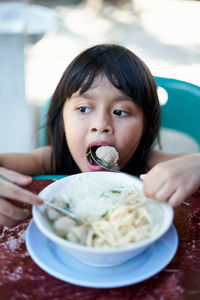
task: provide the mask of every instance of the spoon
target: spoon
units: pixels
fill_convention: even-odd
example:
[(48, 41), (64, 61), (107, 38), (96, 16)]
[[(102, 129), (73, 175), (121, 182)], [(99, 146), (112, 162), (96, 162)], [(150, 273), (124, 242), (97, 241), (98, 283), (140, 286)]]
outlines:
[(87, 155), (90, 155), (96, 164), (97, 164), (105, 169), (105, 170), (117, 172), (120, 171), (119, 165), (117, 163), (115, 164), (109, 164), (98, 157), (97, 156), (96, 154), (92, 149), (91, 147), (90, 150)]
[(77, 222), (78, 223), (83, 223), (88, 224), (90, 223), (86, 220), (73, 214), (73, 213), (66, 209), (56, 205), (56, 204), (51, 202), (51, 201), (45, 199), (44, 201), (44, 205), (45, 204), (62, 213), (66, 215)]

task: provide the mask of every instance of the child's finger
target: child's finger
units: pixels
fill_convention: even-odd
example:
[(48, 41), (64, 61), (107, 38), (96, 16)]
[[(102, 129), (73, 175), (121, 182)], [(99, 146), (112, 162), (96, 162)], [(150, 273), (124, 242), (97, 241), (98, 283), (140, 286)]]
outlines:
[(168, 201), (171, 206), (174, 207), (179, 206), (184, 200), (184, 199), (188, 196), (186, 195), (179, 189), (177, 189), (172, 195), (169, 199)]
[(14, 182), (19, 185), (24, 186), (25, 186), (31, 183), (32, 181), (32, 177), (27, 175), (17, 174), (18, 175), (14, 178)]
[(18, 221), (26, 219), (30, 216), (30, 211), (27, 209), (17, 208), (19, 207), (14, 206), (11, 202), (7, 201), (4, 199), (0, 198), (0, 211), (3, 216), (13, 220)]
[(147, 174), (141, 174), (140, 177), (141, 180), (143, 181), (146, 177)]
[(21, 202), (22, 202), (33, 205), (40, 205), (44, 203), (43, 200), (34, 194), (24, 189), (23, 189), (16, 185), (12, 183), (4, 181), (5, 180), (0, 180), (0, 194), (1, 198), (6, 198), (20, 201)]
[(156, 200), (160, 202), (168, 202), (171, 197), (175, 192), (175, 187), (171, 186), (167, 183), (163, 185), (154, 192), (151, 197)]
[(0, 175), (1, 175), (14, 183), (18, 184), (24, 186), (22, 185), (27, 185), (31, 183), (32, 181), (32, 177), (27, 175), (24, 175), (14, 171), (7, 169), (1, 167), (0, 170)]

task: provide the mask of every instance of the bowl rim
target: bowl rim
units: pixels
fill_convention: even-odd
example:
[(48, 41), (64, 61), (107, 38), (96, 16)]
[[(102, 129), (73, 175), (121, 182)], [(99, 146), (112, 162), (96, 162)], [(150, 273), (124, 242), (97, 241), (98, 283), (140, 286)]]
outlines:
[[(144, 239), (140, 241), (134, 242), (128, 245), (116, 247), (93, 247), (71, 242), (61, 237), (54, 232), (49, 230), (44, 224), (40, 222), (40, 217), (42, 216), (41, 207), (33, 205), (32, 212), (33, 218), (36, 225), (41, 232), (52, 241), (71, 250), (76, 250), (89, 253), (102, 253), (100, 254), (107, 253), (105, 254), (114, 253), (119, 253), (123, 251), (124, 253), (146, 247), (153, 243), (164, 235), (171, 226), (173, 221), (174, 213), (173, 209), (170, 204), (166, 203), (159, 203), (163, 210), (166, 217), (167, 214), (167, 218), (165, 218), (164, 226), (162, 226), (160, 231), (153, 236)], [(66, 181), (71, 180), (78, 175), (83, 174), (100, 173), (98, 172), (87, 172), (83, 173), (79, 173), (57, 180), (46, 187), (39, 193), (39, 196), (42, 197), (46, 194), (50, 186), (55, 186), (61, 184)], [(142, 181), (135, 177), (131, 175), (120, 172), (121, 173), (113, 173), (115, 174), (119, 174), (131, 177), (133, 177), (133, 180), (140, 184), (142, 188)], [(103, 173), (112, 173), (110, 172), (100, 172)]]

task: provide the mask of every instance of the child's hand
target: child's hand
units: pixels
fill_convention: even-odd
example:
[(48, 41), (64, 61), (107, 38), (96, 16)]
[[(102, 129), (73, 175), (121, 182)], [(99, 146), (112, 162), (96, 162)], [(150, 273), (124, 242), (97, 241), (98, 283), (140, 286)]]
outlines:
[(200, 154), (190, 154), (184, 156), (163, 162), (156, 165), (146, 174), (142, 174), (140, 178), (143, 180), (143, 190), (145, 195), (152, 198), (162, 202), (168, 201), (172, 206), (177, 206), (182, 203), (185, 199), (197, 190), (200, 186)]
[[(17, 207), (12, 200), (16, 200), (22, 203), (32, 204), (41, 204), (44, 202), (34, 194), (18, 186), (25, 186), (31, 183), (32, 179), (30, 176), (26, 176), (10, 170), (0, 167), (0, 176), (4, 176), (0, 178), (0, 225), (5, 225), (9, 226), (17, 224), (20, 220), (24, 220), (30, 216), (30, 213), (28, 209)], [(6, 178), (14, 183), (7, 181), (3, 178)]]

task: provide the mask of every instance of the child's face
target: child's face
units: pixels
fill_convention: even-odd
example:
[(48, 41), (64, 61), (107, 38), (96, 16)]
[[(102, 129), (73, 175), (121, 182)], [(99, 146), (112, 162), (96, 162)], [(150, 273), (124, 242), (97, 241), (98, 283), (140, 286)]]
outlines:
[(73, 94), (71, 98), (67, 99), (64, 106), (63, 113), (64, 128), (67, 142), (70, 151), (76, 163), (82, 172), (97, 171), (102, 171), (103, 169), (90, 163), (86, 155), (90, 147), (95, 145), (100, 146), (105, 145), (114, 146), (119, 154), (119, 160), (118, 162), (121, 170), (126, 165), (134, 153), (140, 141), (143, 131), (143, 114), (142, 109), (137, 106), (129, 97), (125, 95), (119, 90), (112, 85), (106, 76), (101, 75), (96, 77), (92, 85), (84, 94), (80, 95), (78, 91)]

